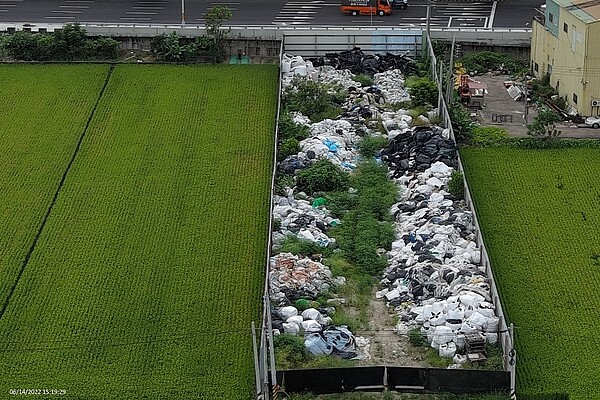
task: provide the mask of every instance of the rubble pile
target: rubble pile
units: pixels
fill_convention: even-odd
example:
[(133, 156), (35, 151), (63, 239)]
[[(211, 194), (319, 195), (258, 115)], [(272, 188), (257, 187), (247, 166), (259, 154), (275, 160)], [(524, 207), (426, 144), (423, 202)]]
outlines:
[(445, 135), (448, 135), (442, 128), (434, 126), (430, 127), (417, 127), (412, 130), (403, 129), (401, 128), (399, 133), (395, 127), (388, 123), (386, 127), (395, 133), (388, 146), (381, 152), (382, 160), (388, 163), (391, 173), (394, 178), (402, 176), (405, 172), (424, 171), (434, 163), (441, 162), (449, 167), (458, 168), (457, 153), (457, 149), (455, 143)]
[(472, 214), (463, 202), (458, 201), (445, 191), (452, 172), (456, 166), (456, 149), (453, 142), (444, 137), (441, 129), (418, 128), (411, 131), (397, 135), (383, 152), (382, 159), (389, 163), (391, 172), (402, 193), (402, 200), (392, 207), (398, 238), (388, 253), (389, 265), (381, 282), (382, 289), (375, 294), (377, 298), (384, 299), (397, 310), (400, 319), (397, 327), (398, 333), (407, 333), (411, 328), (418, 327), (431, 345), (439, 351), (440, 356), (451, 357), (465, 349), (465, 335), (482, 332), (489, 343), (497, 343), (498, 319), (495, 315), (495, 308), (491, 302), (489, 281), (480, 262), (480, 252), (475, 242), (475, 233)]
[(322, 57), (314, 58), (310, 59), (315, 67), (326, 66), (332, 66), (337, 70), (348, 70), (355, 74), (367, 74), (372, 76), (377, 73), (392, 70), (398, 70), (407, 75), (414, 74), (417, 70), (415, 62), (410, 58), (405, 55), (397, 55), (389, 53), (383, 54), (367, 54), (363, 52), (358, 48), (338, 53), (329, 53)]
[(304, 258), (288, 253), (280, 253), (270, 258), (269, 293), (272, 303), (280, 305), (289, 305), (299, 299), (307, 299), (314, 300), (320, 293), (328, 291), (332, 286), (344, 284), (346, 280), (342, 277), (333, 278), (331, 272), (328, 267), (320, 263), (309, 258)]
[[(340, 223), (339, 220), (331, 217), (329, 212), (325, 207), (325, 199), (321, 198), (317, 198), (311, 203), (307, 200), (297, 199), (291, 194), (286, 197), (274, 195), (274, 201), (273, 216), (281, 222), (279, 230), (272, 233), (273, 244), (276, 246), (288, 236), (295, 236), (318, 244), (319, 246), (324, 247), (335, 243), (335, 239), (327, 236), (327, 231), (332, 227)], [(297, 197), (307, 197), (301, 194)]]
[(301, 258), (290, 253), (282, 253), (271, 258), (271, 272), (269, 278), (269, 293), (272, 304), (279, 305), (271, 311), (273, 334), (278, 335), (284, 333), (295, 335), (303, 335), (305, 346), (312, 355), (336, 355), (343, 358), (361, 358), (365, 356), (357, 346), (356, 339), (346, 326), (334, 326), (331, 316), (335, 311), (334, 307), (323, 307), (315, 300), (320, 293), (328, 291), (333, 286), (343, 285), (346, 280), (342, 277), (333, 278), (330, 269), (319, 262), (306, 258)]

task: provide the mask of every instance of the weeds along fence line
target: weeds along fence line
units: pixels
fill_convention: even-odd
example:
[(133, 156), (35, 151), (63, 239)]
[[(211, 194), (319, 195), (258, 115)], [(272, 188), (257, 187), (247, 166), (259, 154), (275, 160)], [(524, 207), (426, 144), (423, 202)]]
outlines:
[[(495, 306), (497, 315), (499, 319), (498, 331), (499, 335), (499, 341), (503, 350), (504, 368), (511, 373), (511, 399), (515, 399), (515, 381), (516, 377), (515, 346), (514, 336), (511, 323), (510, 326), (503, 309), (488, 253), (483, 238), (475, 207), (465, 173), (462, 161), (458, 153), (458, 160), (459, 170), (463, 175), (465, 201), (473, 216), (473, 223), (475, 227), (476, 237), (475, 241), (480, 250), (481, 262), (485, 269), (486, 276), (490, 279), (490, 293), (492, 302)], [(439, 116), (442, 118), (444, 125), (449, 131), (450, 138), (456, 143), (456, 140), (446, 102), (443, 97), (441, 90), (443, 86), (442, 71), (442, 62), (438, 68), (437, 59), (435, 55), (429, 34), (425, 31), (427, 51), (430, 58), (431, 72), (432, 79), (437, 83), (440, 90), (438, 102)]]
[(268, 384), (272, 385), (272, 392), (276, 391), (277, 387), (276, 370), (274, 354), (274, 349), (269, 296), (269, 285), (270, 263), (272, 244), (272, 233), (274, 225), (273, 213), (275, 186), (277, 167), (278, 139), (279, 135), (279, 121), (281, 109), (282, 87), (283, 84), (281, 67), (284, 53), (283, 41), (281, 41), (279, 51), (279, 65), (278, 100), (275, 121), (273, 154), (272, 155), (272, 169), (270, 186), (269, 207), (269, 225), (267, 243), (265, 267), (265, 276), (263, 296), (263, 310), (261, 326), (260, 345), (255, 358), (256, 387), (255, 400), (265, 400), (271, 398), (271, 389)]

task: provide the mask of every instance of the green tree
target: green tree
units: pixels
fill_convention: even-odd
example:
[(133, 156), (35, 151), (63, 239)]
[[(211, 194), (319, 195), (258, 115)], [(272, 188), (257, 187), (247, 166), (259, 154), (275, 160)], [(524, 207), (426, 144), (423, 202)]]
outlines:
[(207, 10), (205, 17), (206, 36), (214, 43), (214, 52), (213, 56), (215, 62), (222, 62), (225, 58), (225, 50), (224, 41), (230, 30), (230, 29), (225, 30), (221, 29), (223, 22), (232, 18), (232, 12), (230, 8), (226, 6), (216, 5)]
[(87, 39), (85, 30), (81, 28), (78, 24), (67, 24), (61, 29), (55, 30), (53, 34), (54, 42), (54, 58), (58, 60), (81, 60), (87, 58), (86, 49), (86, 45)]
[(535, 137), (554, 138), (558, 136), (562, 133), (560, 130), (556, 129), (556, 123), (562, 120), (561, 116), (555, 112), (549, 109), (541, 109), (536, 116), (532, 124), (528, 124), (527, 127), (528, 131), (527, 134)]

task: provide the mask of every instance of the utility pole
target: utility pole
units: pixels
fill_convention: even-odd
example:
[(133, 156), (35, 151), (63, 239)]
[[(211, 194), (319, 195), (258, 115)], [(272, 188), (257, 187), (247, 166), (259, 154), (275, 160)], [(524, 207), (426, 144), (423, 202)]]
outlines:
[(181, 0), (181, 25), (185, 25), (185, 3), (184, 5), (185, 0)]
[(428, 37), (430, 37), (430, 18), (431, 0), (428, 0), (427, 5), (426, 24), (426, 32)]
[(449, 105), (452, 99), (452, 94), (454, 86), (453, 77), (454, 56), (455, 44), (456, 40), (456, 36), (454, 33), (453, 37), (450, 58), (450, 62), (448, 76), (448, 82), (446, 96), (446, 104)]

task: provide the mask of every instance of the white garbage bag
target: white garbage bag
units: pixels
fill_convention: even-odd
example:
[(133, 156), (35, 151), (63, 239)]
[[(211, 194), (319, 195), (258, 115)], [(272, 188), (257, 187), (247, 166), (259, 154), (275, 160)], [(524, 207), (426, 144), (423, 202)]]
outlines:
[(278, 311), (279, 314), (283, 320), (287, 320), (289, 317), (296, 316), (298, 315), (298, 311), (296, 307), (290, 306), (284, 306), (286, 307), (281, 307)]
[(449, 342), (445, 344), (440, 344), (438, 353), (440, 357), (451, 358), (453, 358), (455, 354), (457, 349), (455, 343), (451, 342)]
[(298, 324), (294, 322), (290, 323), (285, 322), (283, 325), (284, 333), (293, 334), (291, 335), (296, 335), (299, 333), (300, 329), (299, 325)]

